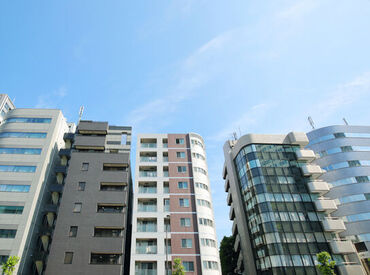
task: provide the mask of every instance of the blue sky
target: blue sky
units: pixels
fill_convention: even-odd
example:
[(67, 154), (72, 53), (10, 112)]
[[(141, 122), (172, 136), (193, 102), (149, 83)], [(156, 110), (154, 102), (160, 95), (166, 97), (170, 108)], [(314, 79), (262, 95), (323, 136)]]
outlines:
[(343, 116), (352, 124), (369, 124), (370, 112), (370, 0), (296, 0), (248, 0), (219, 1), (211, 0), (134, 1), (78, 1), (74, 0), (56, 1), (5, 1), (0, 1), (0, 93), (8, 93), (18, 107), (61, 108), (69, 121), (76, 121), (80, 104), (85, 106), (84, 119), (106, 120), (115, 125), (132, 125), (134, 133), (155, 132), (197, 132), (205, 138), (219, 241), (225, 235), (231, 235), (231, 228), (221, 174), (223, 162), (222, 145), (232, 132), (281, 133), (310, 130), (306, 116), (311, 115), (317, 127), (342, 123)]

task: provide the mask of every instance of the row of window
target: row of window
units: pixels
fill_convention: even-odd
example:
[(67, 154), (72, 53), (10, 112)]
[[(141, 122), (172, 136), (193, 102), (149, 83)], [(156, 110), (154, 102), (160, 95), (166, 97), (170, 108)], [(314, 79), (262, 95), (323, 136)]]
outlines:
[[(103, 265), (112, 264), (121, 264), (122, 262), (122, 254), (116, 254), (118, 253), (113, 254), (103, 253), (91, 253), (90, 258), (90, 264), (105, 264)], [(72, 252), (65, 252), (64, 263), (65, 264), (72, 264), (73, 262), (73, 257), (74, 253)]]
[[(157, 274), (157, 263), (155, 262), (136, 262), (135, 265), (135, 274), (142, 275), (152, 275)], [(218, 264), (217, 262), (213, 261), (203, 261), (203, 268), (206, 269), (213, 270), (217, 270), (219, 269)], [(182, 261), (182, 263), (185, 272), (193, 272), (195, 271), (194, 266), (194, 262), (192, 261)]]
[[(104, 163), (103, 166), (103, 171), (127, 171), (128, 166), (124, 163)], [(88, 171), (89, 169), (89, 163), (85, 162), (81, 164), (81, 171)]]
[(209, 219), (205, 218), (199, 218), (198, 220), (200, 225), (210, 226), (213, 227), (213, 221)]
[(17, 230), (15, 229), (0, 229), (0, 238), (15, 238)]
[(40, 155), (42, 150), (43, 149), (37, 148), (0, 148), (0, 154), (18, 154), (35, 155)]
[(214, 261), (203, 261), (203, 268), (206, 269), (214, 270), (218, 270), (218, 263)]
[(36, 118), (18, 117), (13, 117), (5, 120), (5, 123), (51, 123), (52, 118)]
[(0, 165), (0, 172), (12, 172), (29, 173), (34, 173), (36, 170), (36, 166), (30, 166), (12, 165)]
[(258, 214), (254, 213), (248, 218), (249, 222), (253, 222), (254, 221), (258, 224), (267, 222), (284, 221), (318, 221), (320, 218), (316, 212), (306, 212), (308, 213), (300, 212), (286, 212), (283, 211), (279, 212), (267, 212)]
[[(94, 232), (93, 236), (96, 237), (122, 237), (123, 229), (124, 228), (106, 227), (94, 227)], [(78, 226), (70, 226), (69, 235), (69, 237), (77, 237), (78, 230)]]
[(254, 241), (256, 246), (276, 243), (326, 243), (327, 239), (324, 234), (320, 232), (308, 233), (309, 232), (303, 233), (285, 233), (279, 232), (281, 233), (274, 232), (276, 233), (266, 233), (255, 238)]
[(355, 177), (350, 177), (341, 179), (330, 183), (333, 187), (339, 186), (356, 183), (362, 183), (369, 182), (370, 180), (368, 176), (357, 176)]
[(343, 217), (343, 220), (347, 222), (354, 222), (361, 221), (370, 220), (370, 212), (366, 213), (362, 213), (358, 214), (350, 215)]
[(48, 133), (38, 132), (3, 132), (1, 133), (0, 134), (0, 138), (46, 138), (47, 134)]
[(205, 160), (205, 157), (202, 155), (198, 153), (192, 153), (193, 158), (202, 159), (200, 160)]
[(365, 193), (363, 194), (359, 194), (348, 196), (342, 197), (335, 200), (337, 204), (338, 205), (348, 203), (361, 201), (370, 200), (370, 193)]
[(339, 132), (339, 133), (330, 134), (328, 135), (322, 136), (318, 138), (311, 140), (310, 141), (309, 145), (311, 145), (319, 143), (323, 141), (331, 140), (331, 139), (347, 137), (358, 138), (370, 138), (370, 133), (343, 133)]
[(17, 192), (26, 193), (30, 191), (30, 185), (18, 185), (4, 184), (0, 184), (0, 192)]
[(209, 189), (207, 185), (203, 183), (197, 182), (195, 184), (197, 188), (200, 188), (208, 191)]
[[(140, 232), (157, 232), (157, 220), (152, 218), (147, 218), (143, 219), (139, 218), (137, 221), (137, 231)], [(190, 227), (191, 225), (191, 218), (180, 218), (180, 227)], [(207, 219), (203, 218), (199, 218), (199, 223), (203, 225), (213, 226), (213, 224), (212, 220)], [(169, 223), (165, 221), (165, 228), (166, 226), (169, 231), (170, 229), (170, 225)]]
[(204, 148), (204, 145), (199, 141), (195, 139), (191, 139), (191, 144), (193, 145), (197, 145), (201, 147), (202, 148)]
[(201, 238), (201, 243), (203, 246), (207, 246), (216, 248), (217, 246), (216, 241), (212, 239), (206, 238)]
[[(108, 183), (104, 182), (100, 182), (100, 191), (124, 191), (126, 188), (126, 184), (121, 182), (112, 182)], [(78, 182), (77, 190), (80, 191), (85, 191), (86, 186), (86, 182)]]
[[(157, 183), (155, 182), (139, 182), (139, 189), (138, 187), (139, 193), (148, 194), (153, 194), (157, 193)], [(177, 184), (178, 189), (188, 189), (189, 187), (189, 183), (185, 181), (179, 181)], [(198, 182), (196, 182), (195, 185), (198, 188), (200, 188), (208, 191), (208, 186), (205, 184)], [(169, 184), (168, 182), (164, 182), (163, 185), (164, 193), (169, 193)]]
[(343, 146), (339, 147), (331, 148), (330, 149), (319, 152), (319, 155), (322, 157), (333, 154), (343, 152), (349, 152), (356, 151), (361, 152), (370, 151), (370, 147), (366, 146)]
[(200, 206), (204, 206), (210, 208), (211, 208), (211, 203), (209, 201), (201, 199), (197, 199), (197, 204)]
[(370, 166), (370, 160), (350, 160), (352, 161), (347, 161), (343, 162), (335, 163), (325, 167), (323, 167), (324, 170), (329, 171), (343, 168), (352, 167), (366, 166)]
[[(97, 206), (97, 213), (122, 213), (125, 206), (123, 205), (125, 204), (103, 203), (98, 203)], [(82, 209), (82, 203), (78, 203), (80, 202), (74, 204), (73, 212), (76, 213), (80, 213)]]
[(23, 212), (24, 207), (22, 206), (14, 206), (4, 205), (0, 205), (0, 214), (22, 214)]
[(205, 175), (207, 175), (207, 171), (205, 169), (198, 167), (193, 167), (194, 171), (197, 172), (201, 173)]

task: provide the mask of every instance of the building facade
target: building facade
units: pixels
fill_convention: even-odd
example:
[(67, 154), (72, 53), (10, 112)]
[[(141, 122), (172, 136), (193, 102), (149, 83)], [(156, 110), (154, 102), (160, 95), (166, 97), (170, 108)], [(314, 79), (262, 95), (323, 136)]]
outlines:
[(14, 104), (13, 103), (10, 99), (7, 94), (0, 94), (0, 125), (6, 117), (6, 114), (11, 110), (15, 108)]
[(180, 257), (187, 274), (221, 274), (221, 272), (212, 204), (211, 191), (208, 173), (204, 141), (199, 135), (192, 133), (188, 134), (139, 134), (137, 140), (134, 201), (133, 206), (133, 225), (130, 273), (138, 275), (171, 274), (173, 260)]
[(63, 136), (68, 130), (68, 125), (60, 110), (34, 109), (14, 109), (7, 96), (2, 96), (3, 112), (5, 107), (5, 114), (2, 115), (3, 121), (0, 126), (0, 254), (1, 262), (5, 261), (9, 256), (19, 256), (21, 259), (16, 271), (20, 274), (31, 274), (25, 271), (32, 265), (32, 252), (37, 242), (35, 236), (42, 219), (44, 196), (48, 186), (54, 179), (53, 168), (57, 162), (59, 149), (64, 145)]
[(55, 213), (52, 223), (55, 228), (47, 261), (45, 274), (128, 274), (130, 257), (131, 225), (131, 214), (132, 186), (130, 168), (131, 127), (111, 126), (106, 122), (80, 121), (75, 135), (65, 135), (66, 148), (59, 153), (61, 157), (61, 165), (56, 168), (57, 179), (56, 183), (62, 186), (59, 190), (60, 195), (53, 193), (58, 200), (58, 209)]
[(354, 247), (350, 241), (338, 239), (338, 232), (343, 231), (344, 224), (331, 218), (330, 214), (335, 208), (335, 202), (331, 200), (323, 200), (328, 184), (324, 181), (318, 179), (324, 172), (320, 167), (312, 163), (316, 157), (313, 151), (303, 149), (308, 143), (308, 137), (303, 133), (296, 133), (292, 132), (287, 135), (261, 135), (251, 134), (242, 136), (238, 140), (225, 142), (224, 148), (225, 164), (223, 174), (225, 181), (225, 191), (228, 192), (227, 202), (230, 207), (230, 218), (233, 222), (232, 232), (235, 237), (234, 250), (239, 253), (237, 274), (319, 274), (315, 266), (317, 263), (316, 254), (322, 251), (328, 251), (337, 262), (337, 271), (341, 274), (364, 274)]
[(329, 183), (330, 190), (325, 196), (335, 201), (337, 205), (337, 209), (330, 215), (344, 221), (347, 229), (340, 233), (340, 237), (350, 239), (353, 241), (362, 260), (363, 265), (369, 274), (370, 248), (370, 126), (360, 126), (336, 125), (313, 130), (307, 134), (310, 141), (308, 147), (317, 153), (320, 157), (314, 162), (327, 172), (320, 177)]

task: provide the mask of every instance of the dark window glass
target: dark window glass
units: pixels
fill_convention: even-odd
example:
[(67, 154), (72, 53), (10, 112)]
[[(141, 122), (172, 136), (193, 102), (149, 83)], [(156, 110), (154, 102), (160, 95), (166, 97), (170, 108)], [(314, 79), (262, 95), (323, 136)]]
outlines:
[(100, 190), (103, 191), (124, 191), (126, 185), (122, 183), (100, 183)]
[(97, 237), (121, 237), (122, 232), (122, 228), (107, 228), (95, 227), (94, 230), (94, 236)]
[(121, 204), (98, 204), (97, 208), (97, 212), (100, 213), (122, 213), (124, 206)]
[(89, 165), (89, 163), (82, 163), (82, 165), (81, 170), (84, 171), (88, 171)]
[(103, 171), (127, 171), (127, 165), (125, 164), (118, 163), (114, 164), (103, 164)]
[(15, 238), (17, 230), (15, 229), (0, 229), (0, 238)]
[(122, 254), (111, 254), (95, 253), (91, 253), (91, 264), (120, 264), (121, 262), (121, 258)]
[(0, 206), (0, 214), (22, 214), (23, 212), (24, 207), (22, 206)]
[(84, 191), (85, 189), (86, 182), (79, 182), (78, 185), (78, 191)]
[(71, 226), (70, 229), (69, 233), (69, 237), (76, 237), (77, 235), (78, 227), (76, 226)]
[(73, 258), (73, 252), (65, 252), (64, 264), (72, 264)]

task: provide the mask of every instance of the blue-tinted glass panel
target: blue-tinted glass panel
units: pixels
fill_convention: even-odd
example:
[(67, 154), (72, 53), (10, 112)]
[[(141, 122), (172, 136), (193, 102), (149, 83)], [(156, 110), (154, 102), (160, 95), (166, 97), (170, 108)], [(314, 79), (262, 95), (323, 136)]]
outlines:
[(24, 207), (22, 206), (6, 206), (8, 205), (4, 206), (0, 205), (0, 214), (22, 214)]
[(23, 193), (29, 192), (30, 188), (30, 185), (16, 185), (4, 184), (0, 184), (0, 192), (25, 192)]
[(0, 229), (0, 238), (15, 238), (15, 237), (17, 230), (13, 229)]
[(343, 217), (344, 221), (351, 222), (355, 222), (359, 221), (370, 220), (370, 214), (369, 212), (367, 213), (363, 213), (359, 214), (349, 215), (345, 217)]
[(15, 172), (30, 173), (34, 173), (36, 170), (36, 166), (27, 166), (9, 165), (0, 165), (0, 172)]
[(9, 118), (4, 121), (7, 123), (49, 123), (51, 122), (51, 118), (35, 118), (17, 117), (12, 117), (14, 118)]
[(3, 132), (1, 133), (0, 134), (0, 138), (46, 138), (47, 134), (48, 133), (34, 132)]
[(0, 148), (0, 154), (18, 154), (35, 155), (40, 155), (42, 149), (38, 148)]

